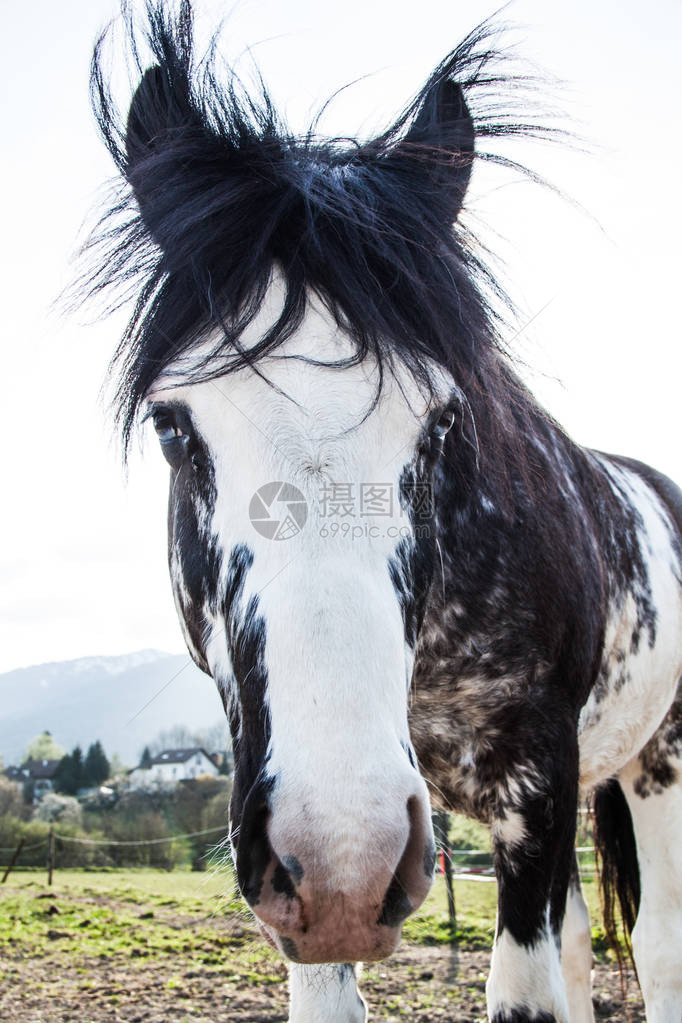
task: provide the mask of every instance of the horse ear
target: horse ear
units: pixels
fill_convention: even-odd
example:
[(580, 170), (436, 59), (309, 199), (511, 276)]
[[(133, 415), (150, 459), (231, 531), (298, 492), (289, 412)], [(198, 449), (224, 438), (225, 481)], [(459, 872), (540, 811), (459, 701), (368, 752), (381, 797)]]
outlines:
[(453, 223), (461, 209), (470, 178), (473, 163), (475, 138), (474, 123), (464, 97), (462, 87), (450, 78), (441, 76), (425, 88), (422, 99), (410, 128), (402, 141), (405, 149), (415, 147), (428, 155), (431, 178), (440, 188), (449, 190), (451, 199), (448, 205), (448, 213)]
[(160, 66), (153, 66), (145, 72), (132, 98), (127, 120), (125, 141), (127, 161), (127, 174), (134, 172), (135, 167), (150, 154), (154, 147), (154, 141), (166, 132), (169, 124), (172, 104), (170, 89)]
[(171, 163), (170, 151), (184, 130), (190, 134), (201, 124), (189, 101), (187, 88), (183, 88), (183, 83), (172, 82), (169, 75), (157, 64), (145, 72), (132, 98), (127, 120), (125, 139), (125, 174), (132, 187), (146, 225), (152, 235), (157, 236), (163, 203), (159, 201), (159, 179), (163, 172), (172, 173), (172, 165), (163, 167), (164, 157)]

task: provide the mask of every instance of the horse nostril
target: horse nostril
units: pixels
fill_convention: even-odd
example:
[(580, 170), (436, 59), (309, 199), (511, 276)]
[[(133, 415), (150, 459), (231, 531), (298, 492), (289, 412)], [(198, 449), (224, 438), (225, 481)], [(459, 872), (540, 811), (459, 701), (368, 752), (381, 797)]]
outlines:
[(381, 925), (393, 928), (400, 926), (403, 922), (421, 903), (426, 896), (431, 885), (435, 860), (435, 848), (430, 827), (427, 825), (424, 810), (418, 799), (412, 797), (408, 800), (407, 809), (410, 828), (407, 841), (397, 868), (386, 892), (378, 922)]
[(399, 927), (412, 911), (413, 907), (397, 873), (393, 878), (386, 893), (382, 907), (381, 913), (378, 919), (378, 924), (391, 928)]
[(272, 859), (272, 851), (267, 831), (267, 825), (270, 814), (270, 810), (267, 800), (267, 789), (253, 787), (246, 801), (242, 814), (240, 831), (237, 850), (237, 879), (240, 890), (250, 907), (256, 905), (260, 899), (266, 870)]

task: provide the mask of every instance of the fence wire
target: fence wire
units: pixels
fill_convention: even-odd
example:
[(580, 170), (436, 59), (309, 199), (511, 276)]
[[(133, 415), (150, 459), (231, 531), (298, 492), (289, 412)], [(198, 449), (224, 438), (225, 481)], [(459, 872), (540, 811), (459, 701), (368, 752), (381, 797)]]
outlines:
[[(23, 846), (21, 850), (22, 854), (26, 852), (33, 851), (47, 844), (47, 838), (37, 843), (27, 846)], [(9, 847), (0, 847), (0, 852), (14, 852), (18, 845), (14, 845)]]
[[(105, 846), (128, 847), (153, 846), (180, 840), (225, 832), (225, 826), (217, 826), (211, 828), (154, 839), (123, 840), (105, 839), (91, 839), (65, 835), (55, 832), (53, 837), (61, 842), (92, 846)], [(485, 874), (476, 870), (462, 869), (463, 865), (456, 862), (459, 857), (492, 856), (491, 850), (475, 849), (449, 849), (449, 861), (455, 869), (452, 880), (495, 881), (495, 875)], [(48, 844), (48, 838), (21, 849), (22, 854), (38, 849)], [(595, 872), (588, 865), (580, 863), (581, 876), (590, 876)], [(594, 847), (590, 846), (576, 847), (576, 853), (594, 853)], [(15, 852), (16, 846), (0, 847), (0, 852)]]
[(113, 840), (103, 839), (99, 840), (60, 835), (56, 831), (54, 837), (63, 842), (69, 842), (87, 845), (128, 846), (134, 846), (155, 845), (187, 838), (191, 838), (213, 833), (225, 831), (224, 825), (190, 833), (177, 834), (157, 839), (143, 840)]

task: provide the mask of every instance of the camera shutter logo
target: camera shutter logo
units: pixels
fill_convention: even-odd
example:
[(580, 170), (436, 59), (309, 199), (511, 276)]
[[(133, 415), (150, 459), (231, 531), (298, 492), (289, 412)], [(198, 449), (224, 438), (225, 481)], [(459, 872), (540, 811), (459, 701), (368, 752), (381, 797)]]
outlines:
[(297, 535), (303, 528), (307, 520), (308, 510), (304, 496), (298, 488), (289, 483), (281, 481), (275, 481), (263, 485), (253, 494), (249, 506), (249, 516), (254, 529), (265, 538), (279, 541), (289, 539)]

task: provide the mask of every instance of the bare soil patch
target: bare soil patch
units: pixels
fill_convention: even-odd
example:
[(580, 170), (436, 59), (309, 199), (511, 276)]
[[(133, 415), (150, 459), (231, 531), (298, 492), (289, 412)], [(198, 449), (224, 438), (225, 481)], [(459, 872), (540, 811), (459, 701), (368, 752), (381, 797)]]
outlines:
[[(42, 955), (29, 955), (19, 946), (6, 948), (0, 984), (0, 1019), (14, 1023), (217, 1023), (239, 1021), (254, 1023), (283, 1023), (287, 1018), (286, 967), (270, 955), (244, 920), (215, 919), (215, 943), (203, 920), (202, 932), (180, 948), (161, 955), (148, 955), (143, 946), (111, 955), (83, 956), (61, 947), (69, 937), (56, 916), (46, 935)], [(488, 953), (404, 943), (391, 959), (366, 969), (361, 987), (369, 1002), (371, 1019), (400, 1021), (408, 1018), (415, 1023), (485, 1023), (485, 982), (489, 961)], [(598, 961), (594, 973), (595, 1016), (599, 1023), (645, 1023), (640, 993), (633, 975), (628, 976), (628, 995), (623, 997), (618, 969), (613, 965)], [(226, 940), (232, 934), (234, 950)]]

